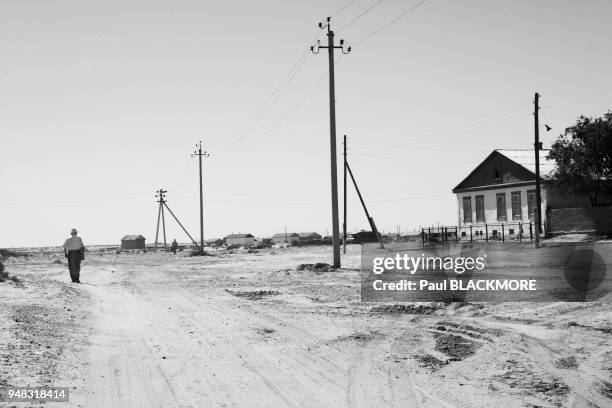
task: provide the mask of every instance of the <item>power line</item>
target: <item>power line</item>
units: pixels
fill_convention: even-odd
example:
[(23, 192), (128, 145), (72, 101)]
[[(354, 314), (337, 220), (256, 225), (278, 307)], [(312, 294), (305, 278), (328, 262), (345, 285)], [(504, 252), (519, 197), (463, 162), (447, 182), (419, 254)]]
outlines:
[[(260, 140), (267, 136), (286, 121), (307, 99), (323, 82), (328, 76), (329, 70), (317, 80), (317, 81), (292, 107), (284, 116), (270, 127), (269, 126), (268, 130), (261, 134), (259, 136), (255, 141)], [(343, 56), (342, 54), (335, 62), (334, 66), (338, 65), (338, 63), (342, 60)], [(242, 145), (241, 147), (235, 150), (236, 151), (244, 150), (248, 146)]]
[[(264, 118), (273, 106), (288, 87), (304, 64), (309, 55), (308, 48), (299, 56), (297, 61), (274, 89), (273, 91), (264, 101), (237, 129), (241, 129), (249, 123), (256, 117), (255, 121), (236, 139), (231, 142), (220, 150), (226, 150), (240, 141)], [(320, 37), (322, 30), (319, 30), (310, 42), (313, 43)]]
[(385, 0), (378, 0), (378, 1), (366, 9), (365, 10), (350, 21), (337, 30), (339, 32), (350, 26), (358, 20), (380, 4), (381, 2)]
[(298, 65), (293, 68), (295, 68), (293, 72), (282, 88), (277, 92), (273, 100), (267, 107), (251, 125), (234, 141), (233, 145), (235, 145), (245, 138), (245, 136), (249, 134), (252, 129), (261, 122), (261, 121), (267, 114), (278, 100), (286, 89), (287, 89), (292, 80), (294, 79), (298, 72), (304, 64), (308, 56), (307, 50), (302, 56), (301, 61), (298, 61)]
[(352, 0), (350, 1), (338, 10), (330, 15), (332, 17), (334, 17), (342, 12), (347, 8), (357, 1), (358, 0)]
[(422, 0), (412, 7), (405, 11), (381, 27), (369, 34), (364, 37), (353, 43), (355, 46), (369, 39), (398, 21), (402, 18), (416, 9), (426, 2), (428, 0)]

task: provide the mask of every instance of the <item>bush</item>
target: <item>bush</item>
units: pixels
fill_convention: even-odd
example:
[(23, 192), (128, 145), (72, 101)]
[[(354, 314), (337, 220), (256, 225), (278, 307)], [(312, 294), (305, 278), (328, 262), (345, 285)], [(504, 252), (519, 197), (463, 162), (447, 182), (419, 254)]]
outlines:
[(8, 273), (4, 271), (4, 266), (0, 261), (0, 282), (5, 282), (6, 280), (10, 280), (16, 283), (20, 283), (19, 279), (17, 277), (13, 276), (9, 276), (9, 274)]

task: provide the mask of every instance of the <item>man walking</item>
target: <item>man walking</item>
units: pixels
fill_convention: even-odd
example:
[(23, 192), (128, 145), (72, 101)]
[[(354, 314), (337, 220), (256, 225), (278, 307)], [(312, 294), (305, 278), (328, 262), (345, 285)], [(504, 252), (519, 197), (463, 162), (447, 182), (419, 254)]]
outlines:
[(178, 248), (178, 244), (176, 240), (175, 238), (171, 245), (171, 249), (174, 255), (176, 255), (177, 250)]
[(66, 240), (63, 246), (65, 255), (68, 259), (68, 263), (71, 279), (73, 283), (80, 283), (80, 264), (82, 259), (84, 259), (84, 251), (85, 247), (81, 238), (77, 236), (77, 231), (74, 227), (71, 231), (71, 237)]

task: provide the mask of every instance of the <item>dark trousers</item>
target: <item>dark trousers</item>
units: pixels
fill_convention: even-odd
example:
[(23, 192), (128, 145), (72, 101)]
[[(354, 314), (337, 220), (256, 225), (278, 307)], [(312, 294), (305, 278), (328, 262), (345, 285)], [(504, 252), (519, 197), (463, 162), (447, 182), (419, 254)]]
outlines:
[(74, 282), (79, 281), (80, 277), (81, 252), (80, 250), (79, 250), (72, 250), (68, 252), (68, 265), (70, 273), (71, 279)]

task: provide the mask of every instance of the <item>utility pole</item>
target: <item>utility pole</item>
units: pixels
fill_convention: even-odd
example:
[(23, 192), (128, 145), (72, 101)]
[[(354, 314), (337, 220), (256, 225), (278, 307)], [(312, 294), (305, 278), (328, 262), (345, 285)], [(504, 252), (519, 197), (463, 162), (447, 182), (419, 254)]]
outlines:
[[(315, 46), (311, 46), (311, 51), (316, 54), (318, 53), (320, 48), (327, 48), (329, 59), (329, 76), (330, 98), (330, 141), (331, 163), (331, 183), (332, 205), (332, 231), (333, 235), (332, 239), (333, 249), (333, 266), (338, 269), (341, 265), (339, 239), (338, 193), (337, 188), (337, 168), (336, 145), (335, 91), (334, 60), (334, 49), (338, 48), (345, 54), (349, 53), (351, 48), (344, 49), (344, 40), (340, 40), (339, 46), (334, 46), (334, 33), (331, 29), (330, 22), (330, 17), (327, 17), (327, 24), (324, 26), (327, 27), (328, 46), (321, 46), (318, 40), (315, 52)], [(319, 28), (324, 28), (323, 24), (319, 22)]]
[(158, 236), (159, 232), (160, 218), (162, 222), (164, 240), (164, 250), (166, 250), (166, 242), (165, 225), (164, 208), (168, 210), (172, 216), (187, 235), (196, 246), (198, 246), (197, 242), (191, 236), (169, 207), (165, 198), (167, 190), (159, 189), (161, 190), (156, 191), (156, 197), (159, 197), (159, 204), (157, 224), (156, 234), (155, 241), (155, 249), (157, 249)]
[(204, 236), (203, 229), (204, 231), (203, 216), (203, 190), (202, 167), (202, 157), (209, 157), (209, 155), (206, 151), (202, 151), (202, 143), (201, 141), (195, 146), (199, 148), (192, 154), (192, 157), (198, 156), (199, 160), (199, 179), (200, 201), (200, 249), (203, 254), (204, 250)]
[(166, 236), (165, 221), (164, 212), (165, 200), (165, 196), (166, 190), (160, 188), (156, 193), (156, 197), (158, 197), (159, 206), (156, 232), (155, 245), (155, 249), (157, 249), (158, 237), (159, 233), (160, 219), (161, 217), (163, 231), (164, 247), (164, 252), (167, 248)]
[(344, 157), (343, 174), (344, 179), (343, 186), (344, 191), (343, 196), (343, 253), (346, 254), (347, 229), (347, 137), (345, 133), (343, 143), (343, 155)]
[(346, 167), (352, 180), (359, 198), (369, 223), (372, 231), (375, 235), (380, 245), (381, 249), (385, 249), (382, 237), (375, 224), (374, 219), (370, 215), (368, 211), (364, 200), (358, 187), (354, 176), (347, 161)]
[(542, 147), (541, 143), (539, 140), (539, 95), (536, 91), (534, 102), (534, 122), (535, 140), (534, 144), (535, 160), (536, 186), (536, 198), (535, 221), (536, 225), (535, 232), (535, 247), (539, 249), (540, 243), (541, 213), (541, 198), (540, 183), (539, 152)]

